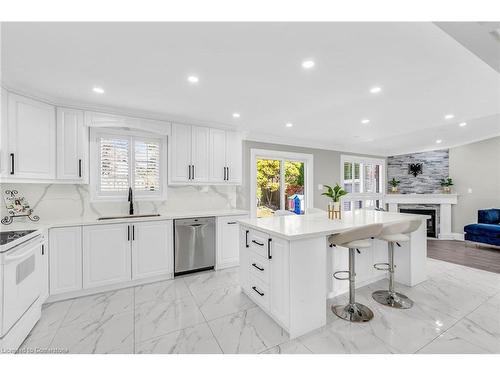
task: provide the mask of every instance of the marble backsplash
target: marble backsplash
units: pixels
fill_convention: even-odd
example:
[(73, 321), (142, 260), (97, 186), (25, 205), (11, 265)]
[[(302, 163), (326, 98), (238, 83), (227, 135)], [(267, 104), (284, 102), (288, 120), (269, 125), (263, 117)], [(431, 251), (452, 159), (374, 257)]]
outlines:
[[(55, 220), (81, 218), (96, 218), (102, 216), (128, 214), (128, 202), (94, 202), (90, 201), (89, 185), (55, 184), (8, 184), (2, 183), (0, 187), (2, 192), (2, 201), (0, 205), (0, 212), (3, 218), (7, 213), (3, 199), (3, 191), (10, 189), (15, 189), (28, 200), (35, 213), (40, 216), (41, 220)], [(135, 213), (156, 213), (165, 214), (169, 212), (185, 210), (204, 210), (236, 208), (237, 196), (236, 187), (232, 186), (179, 186), (174, 187), (168, 186), (167, 200), (154, 202), (144, 201), (134, 201)]]

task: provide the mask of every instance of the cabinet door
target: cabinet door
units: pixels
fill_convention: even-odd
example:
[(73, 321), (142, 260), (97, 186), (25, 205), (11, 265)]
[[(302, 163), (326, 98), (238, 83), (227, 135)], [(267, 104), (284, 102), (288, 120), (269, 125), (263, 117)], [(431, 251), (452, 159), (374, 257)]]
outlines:
[(169, 149), (170, 151), (170, 156), (169, 160), (170, 166), (169, 170), (170, 182), (189, 182), (189, 167), (191, 164), (191, 126), (172, 124), (171, 134), (171, 140)]
[(57, 179), (84, 180), (86, 176), (85, 169), (87, 164), (85, 161), (85, 130), (82, 111), (63, 108), (57, 108)]
[(14, 159), (13, 163), (14, 168), (10, 172), (10, 176), (14, 178), (47, 179), (55, 179), (56, 175), (56, 134), (55, 107), (50, 105), (14, 94), (9, 94), (8, 130), (9, 136), (9, 158)]
[(217, 262), (216, 260), (217, 269), (221, 269), (227, 267), (235, 266), (239, 264), (239, 227), (237, 220), (245, 218), (247, 216), (231, 216), (227, 217), (221, 217), (217, 218)]
[(191, 147), (193, 171), (192, 181), (199, 182), (207, 182), (209, 179), (209, 167), (210, 163), (209, 146), (209, 128), (203, 127), (199, 127), (193, 126), (192, 129), (192, 149)]
[(271, 314), (283, 324), (288, 327), (289, 321), (289, 245), (287, 241), (281, 239), (273, 238), (271, 243), (270, 278), (270, 306)]
[(225, 174), (226, 162), (226, 133), (224, 130), (214, 129), (210, 129), (210, 174), (209, 178), (210, 182), (225, 182), (226, 172)]
[(76, 227), (56, 228), (49, 231), (49, 275), (50, 294), (53, 295), (82, 289), (82, 240), (81, 227)]
[(108, 225), (101, 225), (85, 226), (83, 230), (83, 288), (91, 288), (112, 284), (131, 280), (131, 248), (129, 232), (129, 225), (125, 224), (112, 224)]
[(0, 87), (0, 101), (1, 99), (0, 108), (0, 172), (0, 176), (5, 177), (9, 175), (10, 171), (8, 143), (8, 95), (6, 90)]
[(132, 225), (132, 278), (133, 280), (173, 273), (173, 241), (172, 228), (173, 224), (171, 220), (166, 221), (150, 222), (137, 223)]
[(229, 131), (231, 132), (226, 132), (226, 164), (228, 172), (227, 181), (234, 184), (241, 184), (242, 180), (242, 141), (240, 133)]
[(239, 259), (240, 265), (239, 270), (240, 272), (239, 277), (239, 281), (242, 288), (248, 293), (250, 292), (249, 279), (249, 270), (248, 266), (250, 249), (248, 243), (249, 229), (241, 226), (239, 226)]

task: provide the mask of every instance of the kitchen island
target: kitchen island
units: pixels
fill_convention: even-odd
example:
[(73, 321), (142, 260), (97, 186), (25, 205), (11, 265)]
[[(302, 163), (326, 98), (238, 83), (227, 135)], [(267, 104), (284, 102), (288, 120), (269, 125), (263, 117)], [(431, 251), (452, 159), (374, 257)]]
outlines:
[[(344, 212), (341, 220), (329, 220), (325, 212), (306, 215), (281, 216), (240, 220), (240, 280), (243, 291), (290, 334), (290, 338), (294, 338), (326, 325), (326, 300), (347, 291), (348, 283), (332, 279), (333, 272), (348, 269), (348, 250), (342, 247), (330, 248), (327, 240), (328, 236), (361, 226), (376, 223), (385, 224), (416, 220), (421, 220), (422, 224), (411, 236), (410, 241), (397, 248), (395, 255), (396, 271), (396, 281), (408, 286), (414, 286), (426, 279), (426, 216), (367, 210), (357, 210), (350, 212)], [(356, 254), (356, 288), (386, 277), (386, 273), (373, 269), (373, 264), (387, 261), (387, 242), (374, 239), (370, 248), (360, 250), (360, 254)]]

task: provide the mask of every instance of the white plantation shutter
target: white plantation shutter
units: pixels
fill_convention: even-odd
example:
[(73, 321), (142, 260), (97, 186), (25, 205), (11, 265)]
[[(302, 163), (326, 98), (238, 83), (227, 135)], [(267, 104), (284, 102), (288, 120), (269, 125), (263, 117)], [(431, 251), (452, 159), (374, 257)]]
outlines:
[(98, 157), (97, 163), (92, 164), (96, 171), (95, 194), (98, 199), (107, 199), (126, 198), (129, 187), (133, 188), (136, 197), (150, 197), (156, 199), (164, 197), (163, 182), (161, 173), (164, 138), (145, 138), (134, 134), (130, 135), (112, 131), (100, 132), (95, 133), (95, 144), (97, 148), (93, 154)]
[(156, 140), (134, 140), (135, 150), (134, 156), (135, 158), (134, 177), (134, 187), (137, 192), (160, 192), (160, 142)]
[(130, 185), (129, 182), (129, 140), (125, 138), (115, 137), (106, 137), (104, 136), (100, 138), (100, 188), (101, 192), (106, 193), (118, 192), (127, 190)]

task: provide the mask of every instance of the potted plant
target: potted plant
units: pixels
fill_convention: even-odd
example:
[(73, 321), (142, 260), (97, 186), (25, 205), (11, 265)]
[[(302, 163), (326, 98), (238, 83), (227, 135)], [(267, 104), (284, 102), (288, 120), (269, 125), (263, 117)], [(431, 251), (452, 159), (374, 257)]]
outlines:
[(401, 182), (402, 181), (395, 179), (393, 176), (393, 179), (389, 181), (389, 185), (391, 186), (391, 192), (393, 193), (397, 193), (398, 191), (398, 187)]
[(441, 180), (440, 185), (442, 186), (444, 194), (445, 193), (450, 193), (451, 191), (451, 186), (455, 185), (454, 184), (453, 181), (451, 177), (447, 177), (447, 178)]
[(328, 185), (323, 185), (327, 190), (321, 194), (330, 198), (331, 198), (332, 202), (330, 203), (328, 208), (329, 216), (332, 211), (334, 217), (329, 217), (331, 218), (336, 217), (340, 218), (340, 198), (348, 194), (338, 183), (333, 188)]

